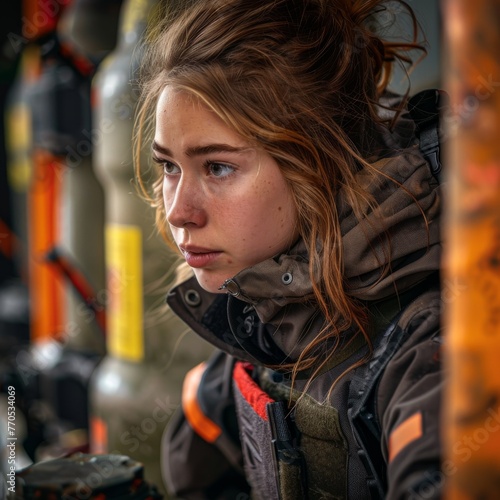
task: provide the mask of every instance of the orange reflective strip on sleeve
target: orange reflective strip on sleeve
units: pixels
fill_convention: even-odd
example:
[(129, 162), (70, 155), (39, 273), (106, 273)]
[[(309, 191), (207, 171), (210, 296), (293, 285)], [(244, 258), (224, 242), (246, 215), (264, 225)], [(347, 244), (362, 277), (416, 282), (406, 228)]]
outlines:
[(182, 402), (183, 410), (187, 420), (195, 432), (207, 442), (213, 442), (219, 437), (222, 432), (221, 428), (204, 414), (198, 403), (197, 394), (201, 380), (206, 368), (206, 363), (201, 363), (187, 373), (183, 383)]
[(389, 463), (398, 455), (401, 450), (411, 443), (418, 439), (423, 435), (422, 416), (421, 411), (411, 416), (396, 427), (389, 436)]

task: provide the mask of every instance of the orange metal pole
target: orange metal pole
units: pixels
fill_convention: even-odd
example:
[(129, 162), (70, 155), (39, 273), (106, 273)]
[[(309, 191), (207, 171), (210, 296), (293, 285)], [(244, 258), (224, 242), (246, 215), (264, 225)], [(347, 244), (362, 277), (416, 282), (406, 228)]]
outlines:
[(443, 465), (443, 473), (447, 482), (446, 498), (457, 499), (500, 498), (500, 2), (496, 0), (444, 0), (445, 42), (447, 49), (446, 87), (450, 94), (451, 114), (444, 120), (447, 124), (446, 161), (450, 190), (447, 195), (444, 271), (449, 283), (456, 284), (456, 293), (445, 298), (445, 325), (447, 333), (446, 356), (450, 376), (445, 399), (445, 410), (442, 423), (446, 454)]
[(34, 156), (34, 169), (32, 183), (29, 196), (30, 267), (31, 313), (32, 340), (36, 342), (58, 337), (63, 330), (62, 301), (63, 286), (59, 273), (46, 261), (46, 255), (54, 246), (58, 240), (59, 228), (58, 208), (60, 199), (61, 181), (62, 176), (60, 172), (61, 167), (52, 155), (39, 150)]

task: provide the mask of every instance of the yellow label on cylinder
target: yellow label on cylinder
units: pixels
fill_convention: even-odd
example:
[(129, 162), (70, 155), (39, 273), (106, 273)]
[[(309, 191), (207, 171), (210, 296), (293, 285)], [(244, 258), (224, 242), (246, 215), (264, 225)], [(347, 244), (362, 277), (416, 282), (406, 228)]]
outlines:
[(7, 147), (9, 156), (8, 169), (8, 179), (10, 187), (15, 191), (23, 193), (27, 191), (31, 177), (32, 169), (30, 154), (31, 136), (31, 116), (29, 108), (26, 104), (18, 103), (6, 112), (6, 118), (7, 128), (6, 137)]
[(137, 362), (142, 360), (144, 356), (142, 276), (142, 237), (140, 228), (135, 226), (111, 225), (106, 227), (106, 249), (107, 277), (109, 300), (107, 312), (108, 318), (108, 325), (107, 342), (108, 352), (113, 356)]

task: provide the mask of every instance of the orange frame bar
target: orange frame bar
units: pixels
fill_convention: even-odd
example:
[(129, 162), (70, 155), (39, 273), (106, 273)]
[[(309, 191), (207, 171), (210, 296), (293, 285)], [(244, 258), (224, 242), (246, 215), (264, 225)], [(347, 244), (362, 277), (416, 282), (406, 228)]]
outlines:
[(29, 265), (30, 283), (31, 317), (31, 329), (32, 341), (40, 341), (59, 337), (63, 329), (62, 307), (63, 295), (63, 284), (58, 272), (46, 260), (46, 255), (58, 241), (59, 229), (59, 209), (62, 174), (61, 170), (63, 166), (57, 162), (55, 158), (46, 152), (37, 152), (34, 156), (34, 168), (31, 188), (29, 194), (29, 219), (30, 261)]
[(445, 194), (446, 211), (444, 273), (446, 278), (458, 286), (453, 299), (445, 300), (446, 356), (450, 377), (445, 397), (445, 410), (442, 424), (445, 447), (443, 470), (447, 485), (446, 499), (500, 498), (500, 55), (500, 3), (496, 0), (446, 0), (443, 4), (443, 20), (445, 27), (446, 60), (445, 85), (450, 94), (451, 112), (444, 120), (447, 125), (445, 147), (449, 189)]

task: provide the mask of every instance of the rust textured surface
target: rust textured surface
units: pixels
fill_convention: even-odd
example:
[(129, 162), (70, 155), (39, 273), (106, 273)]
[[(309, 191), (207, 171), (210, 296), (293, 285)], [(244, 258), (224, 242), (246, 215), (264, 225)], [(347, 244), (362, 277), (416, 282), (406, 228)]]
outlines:
[(451, 377), (445, 399), (445, 410), (442, 423), (446, 449), (443, 476), (447, 484), (447, 499), (500, 498), (500, 56), (500, 2), (496, 0), (448, 0), (443, 3), (443, 14), (447, 52), (445, 74), (446, 89), (450, 94), (451, 108), (446, 120), (445, 164), (448, 170), (445, 235), (444, 272), (448, 279), (459, 285), (458, 292), (445, 304), (446, 356)]

